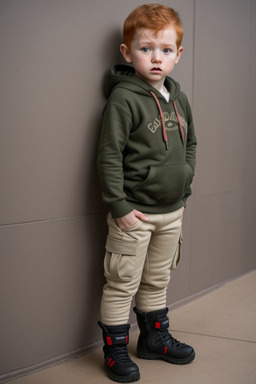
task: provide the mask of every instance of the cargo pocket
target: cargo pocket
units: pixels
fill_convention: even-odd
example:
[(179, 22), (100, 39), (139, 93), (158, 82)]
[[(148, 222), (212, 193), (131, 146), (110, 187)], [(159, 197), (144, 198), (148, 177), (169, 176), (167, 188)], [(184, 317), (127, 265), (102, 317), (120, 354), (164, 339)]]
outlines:
[(137, 244), (137, 240), (132, 238), (128, 241), (127, 239), (123, 240), (114, 238), (108, 235), (105, 248), (106, 249), (104, 263), (104, 269), (106, 278), (114, 280), (131, 281), (134, 272), (136, 251)]
[(173, 260), (171, 267), (171, 270), (175, 270), (177, 267), (180, 261), (181, 253), (181, 247), (183, 238), (182, 231), (181, 229), (180, 236), (177, 247)]

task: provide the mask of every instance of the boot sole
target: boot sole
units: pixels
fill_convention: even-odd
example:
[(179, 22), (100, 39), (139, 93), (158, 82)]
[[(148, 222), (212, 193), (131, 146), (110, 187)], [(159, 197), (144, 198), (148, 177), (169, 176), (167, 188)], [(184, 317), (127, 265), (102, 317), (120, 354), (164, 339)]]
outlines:
[(187, 364), (191, 362), (195, 359), (195, 352), (194, 352), (190, 355), (187, 357), (183, 359), (179, 359), (171, 357), (171, 356), (156, 354), (148, 352), (137, 352), (137, 356), (142, 359), (151, 360), (156, 360), (158, 359), (166, 361), (170, 363), (179, 365), (183, 365)]
[(131, 375), (125, 376), (120, 376), (114, 375), (106, 366), (105, 368), (110, 379), (116, 382), (124, 383), (128, 383), (133, 382), (140, 380), (140, 373), (135, 372), (130, 374)]

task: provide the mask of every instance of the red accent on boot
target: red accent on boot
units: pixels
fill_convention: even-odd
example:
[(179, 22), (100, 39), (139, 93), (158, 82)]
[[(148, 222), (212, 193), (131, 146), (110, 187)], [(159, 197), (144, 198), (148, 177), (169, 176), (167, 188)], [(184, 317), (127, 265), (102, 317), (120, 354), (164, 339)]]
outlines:
[(111, 363), (112, 359), (113, 358), (109, 358), (107, 363), (108, 367), (110, 363)]
[(107, 366), (112, 367), (115, 363), (115, 359), (114, 361), (111, 357), (108, 359)]
[(109, 345), (113, 345), (113, 343), (111, 337), (107, 336), (106, 338), (108, 346)]
[(160, 329), (161, 325), (161, 322), (155, 322), (155, 329)]
[(167, 354), (167, 347), (165, 346), (164, 350), (164, 354)]

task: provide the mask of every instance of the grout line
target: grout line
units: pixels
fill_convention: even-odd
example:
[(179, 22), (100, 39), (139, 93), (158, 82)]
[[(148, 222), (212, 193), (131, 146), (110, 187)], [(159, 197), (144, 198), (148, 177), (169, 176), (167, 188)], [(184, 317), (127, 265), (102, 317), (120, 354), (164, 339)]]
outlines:
[(72, 220), (88, 216), (94, 216), (106, 214), (106, 212), (100, 212), (96, 213), (90, 213), (82, 215), (72, 216), (63, 217), (51, 218), (44, 219), (38, 220), (25, 221), (21, 222), (11, 223), (5, 223), (0, 224), (0, 228), (8, 227), (12, 227), (26, 225), (30, 225), (44, 223), (57, 221), (66, 220)]
[(174, 332), (178, 333), (182, 333), (187, 334), (200, 336), (214, 338), (218, 339), (234, 341), (243, 342), (249, 343), (256, 344), (256, 341), (252, 341), (248, 340), (234, 338), (230, 337), (220, 336), (206, 334), (194, 332), (184, 331), (172, 329), (171, 331)]

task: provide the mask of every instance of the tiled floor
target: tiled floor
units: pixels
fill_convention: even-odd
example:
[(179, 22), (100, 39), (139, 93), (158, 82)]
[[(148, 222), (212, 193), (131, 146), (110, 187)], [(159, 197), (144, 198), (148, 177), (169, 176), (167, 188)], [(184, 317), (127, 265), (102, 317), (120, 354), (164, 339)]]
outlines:
[[(140, 368), (141, 376), (140, 384), (217, 384), (256, 384), (256, 271), (253, 271), (229, 282), (216, 289), (172, 311), (170, 315), (172, 333), (176, 338), (193, 345), (196, 351), (196, 358), (194, 362), (185, 366), (174, 365), (161, 361), (151, 361), (138, 359), (135, 354), (138, 331), (132, 332), (129, 346), (131, 355)], [(101, 347), (82, 357), (70, 361), (12, 381), (11, 384), (104, 384), (111, 383), (104, 372)]]

